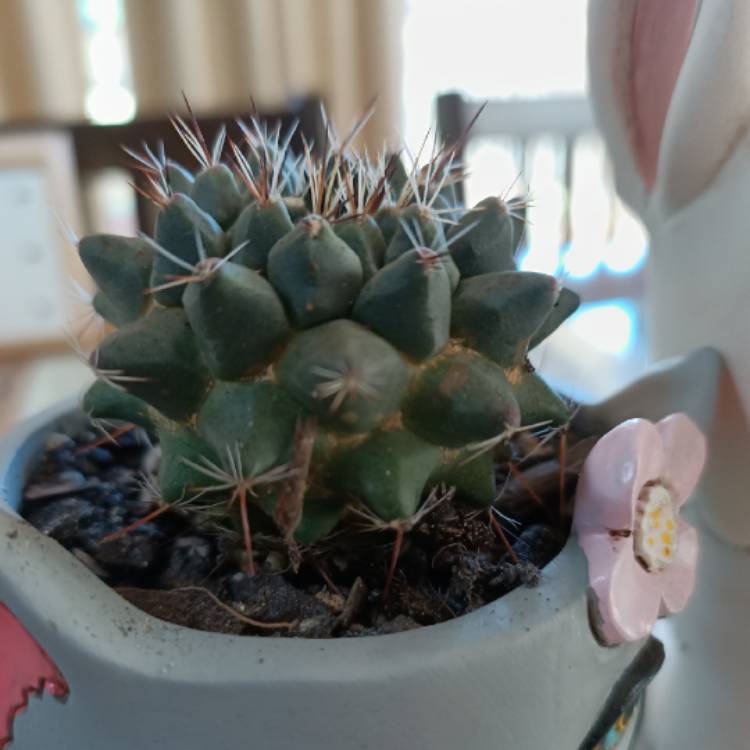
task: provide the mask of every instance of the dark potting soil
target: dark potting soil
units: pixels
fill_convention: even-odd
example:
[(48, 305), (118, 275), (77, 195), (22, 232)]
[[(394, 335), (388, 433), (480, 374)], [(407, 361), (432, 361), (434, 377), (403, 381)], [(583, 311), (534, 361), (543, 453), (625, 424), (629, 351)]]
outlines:
[(32, 525), (61, 544), (131, 603), (162, 620), (201, 630), (237, 634), (308, 637), (349, 637), (397, 632), (449, 620), (487, 604), (520, 586), (535, 586), (567, 539), (577, 471), (591, 443), (557, 431), (544, 436), (520, 435), (514, 445), (516, 470), (498, 463), (496, 477), (499, 497), (492, 515), (463, 504), (458, 496), (450, 496), (405, 534), (387, 596), (383, 596), (396, 538), (393, 529), (335, 536), (311, 548), (303, 548), (295, 572), (280, 538), (270, 527), (254, 530), (255, 576), (242, 572), (241, 541), (234, 529), (189, 515), (179, 508), (156, 514), (160, 507), (144, 476), (158, 467), (158, 450), (140, 428), (131, 428), (111, 440), (89, 429), (72, 436), (54, 433), (27, 481), (21, 513)]

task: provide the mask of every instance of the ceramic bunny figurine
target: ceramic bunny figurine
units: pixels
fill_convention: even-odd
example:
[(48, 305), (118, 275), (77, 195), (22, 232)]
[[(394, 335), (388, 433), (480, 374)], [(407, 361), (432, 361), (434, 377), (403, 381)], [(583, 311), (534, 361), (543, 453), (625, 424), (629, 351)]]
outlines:
[(750, 141), (746, 132), (750, 122), (750, 3), (741, 0), (600, 0), (590, 5), (590, 62), (592, 94), (597, 117), (613, 159), (619, 193), (640, 215), (649, 230), (651, 250), (648, 273), (649, 342), (654, 360), (676, 355), (706, 344), (719, 348), (728, 366), (726, 382), (722, 384), (718, 424), (711, 440), (711, 459), (705, 482), (706, 517), (710, 527), (735, 544), (750, 544), (750, 453), (747, 415), (750, 411), (750, 338), (742, 305), (750, 283)]
[(589, 7), (589, 51), (592, 97), (596, 115), (614, 163), (617, 187), (623, 199), (639, 213), (650, 234), (647, 298), (649, 344), (654, 360), (680, 354), (705, 345), (719, 350), (725, 365), (720, 376), (716, 417), (710, 427), (710, 459), (702, 487), (703, 571), (693, 603), (671, 627), (678, 655), (657, 682), (645, 734), (657, 750), (714, 747), (731, 750), (747, 747), (750, 725), (746, 704), (750, 695), (750, 657), (746, 657), (746, 624), (750, 609), (746, 585), (750, 559), (744, 546), (750, 545), (750, 334), (746, 320), (750, 281), (750, 41), (750, 2), (739, 0), (592, 0)]

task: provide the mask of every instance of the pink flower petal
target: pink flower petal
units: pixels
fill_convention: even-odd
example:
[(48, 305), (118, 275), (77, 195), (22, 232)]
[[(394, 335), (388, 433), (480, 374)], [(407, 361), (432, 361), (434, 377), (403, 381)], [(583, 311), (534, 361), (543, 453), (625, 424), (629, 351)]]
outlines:
[(664, 454), (661, 437), (653, 423), (642, 419), (633, 419), (622, 423), (606, 434), (598, 441), (587, 458), (582, 470), (577, 489), (573, 524), (578, 534), (587, 529), (594, 531), (617, 530), (632, 530), (634, 521), (634, 510), (639, 493), (646, 482), (660, 478), (664, 464)]
[(667, 417), (656, 424), (656, 428), (661, 436), (664, 447), (665, 460), (662, 478), (668, 483), (675, 492), (674, 505), (679, 508), (689, 497), (695, 488), (705, 463), (707, 451), (706, 440), (703, 434), (691, 419), (684, 414), (678, 413)]
[(678, 526), (678, 545), (676, 557), (670, 565), (658, 574), (662, 596), (660, 615), (672, 614), (681, 611), (687, 604), (695, 588), (696, 569), (699, 553), (698, 535), (696, 529), (679, 519)]
[(586, 534), (579, 539), (588, 560), (590, 584), (597, 598), (598, 610), (601, 620), (599, 631), (604, 640), (612, 646), (628, 641), (640, 640), (651, 632), (659, 613), (661, 594), (658, 577), (648, 573), (635, 559), (631, 537), (613, 537), (608, 534)]

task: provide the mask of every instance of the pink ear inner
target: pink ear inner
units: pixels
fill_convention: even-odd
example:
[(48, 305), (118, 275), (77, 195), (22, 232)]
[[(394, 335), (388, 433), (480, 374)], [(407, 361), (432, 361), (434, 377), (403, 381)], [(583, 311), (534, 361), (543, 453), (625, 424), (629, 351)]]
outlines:
[(62, 699), (68, 695), (69, 689), (66, 681), (50, 658), (10, 611), (0, 602), (0, 750), (8, 745), (12, 738), (12, 727), (15, 717), (25, 709), (32, 694), (39, 694), (44, 690), (56, 697)]
[(657, 172), (660, 143), (665, 122), (672, 96), (691, 38), (700, 0), (637, 0), (630, 39), (630, 69), (628, 94), (636, 161), (642, 179), (649, 192), (653, 187)]

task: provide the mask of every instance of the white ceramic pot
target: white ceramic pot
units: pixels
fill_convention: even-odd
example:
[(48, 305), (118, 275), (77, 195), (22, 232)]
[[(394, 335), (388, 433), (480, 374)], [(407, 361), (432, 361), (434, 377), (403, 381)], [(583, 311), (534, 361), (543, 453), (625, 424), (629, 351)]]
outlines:
[(587, 615), (585, 558), (573, 540), (546, 569), (537, 588), (519, 588), (495, 603), (450, 622), (398, 634), (357, 639), (317, 640), (238, 637), (194, 631), (157, 620), (128, 604), (57, 543), (36, 531), (15, 514), (30, 463), (38, 456), (50, 431), (71, 429), (81, 417), (67, 405), (21, 428), (3, 443), (0, 464), (0, 562), (0, 600), (50, 657), (69, 684), (70, 696), (64, 705), (48, 696), (31, 704), (16, 720), (13, 750), (129, 750), (151, 748), (167, 750), (227, 750), (255, 746), (268, 750), (357, 750), (390, 748), (401, 750), (577, 749), (598, 716), (610, 690), (642, 648), (643, 642), (603, 649), (592, 636)]

